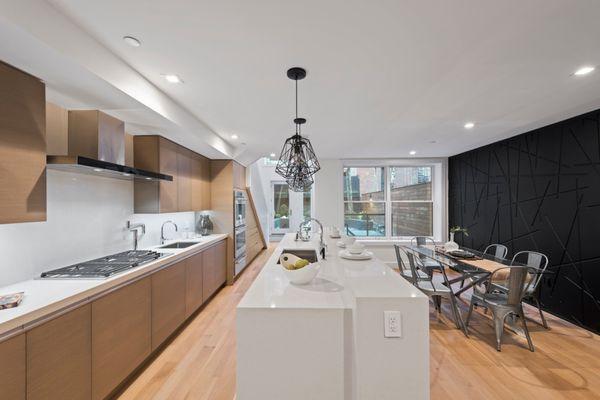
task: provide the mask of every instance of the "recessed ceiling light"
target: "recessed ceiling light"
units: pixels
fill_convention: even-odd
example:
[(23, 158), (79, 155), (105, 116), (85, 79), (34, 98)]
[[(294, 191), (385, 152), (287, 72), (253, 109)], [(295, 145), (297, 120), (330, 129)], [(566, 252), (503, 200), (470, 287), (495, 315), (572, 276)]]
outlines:
[(573, 75), (578, 76), (586, 75), (594, 71), (595, 69), (595, 67), (591, 66), (583, 66), (574, 72)]
[(474, 122), (468, 122), (464, 124), (464, 128), (467, 129), (472, 129), (474, 126), (475, 125)]
[(100, 168), (94, 168), (93, 170), (96, 172), (101, 172), (104, 170)]
[(122, 175), (126, 177), (129, 177), (131, 175), (128, 173), (123, 173)]
[(415, 155), (417, 152), (414, 150), (412, 150), (408, 153), (411, 155)]
[(276, 157), (276, 154), (275, 153), (271, 153), (270, 156), (272, 158)]
[(132, 36), (125, 36), (122, 38), (124, 42), (132, 47), (139, 47), (141, 46), (141, 42), (136, 38)]
[(150, 180), (153, 178), (147, 177), (145, 177), (146, 180)]
[(182, 83), (182, 81), (178, 75), (172, 74), (164, 74), (163, 76), (168, 82), (173, 83)]
[(237, 134), (233, 134), (229, 137), (231, 137), (231, 139), (235, 140), (239, 138), (239, 137)]

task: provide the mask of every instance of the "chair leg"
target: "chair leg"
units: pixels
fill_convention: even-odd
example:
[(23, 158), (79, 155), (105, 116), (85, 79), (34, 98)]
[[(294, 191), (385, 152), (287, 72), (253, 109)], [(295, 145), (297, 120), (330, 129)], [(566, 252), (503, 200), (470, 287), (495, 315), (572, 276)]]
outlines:
[(434, 302), (436, 306), (436, 309), (438, 313), (441, 313), (441, 296), (437, 295), (434, 295), (433, 298)]
[(455, 322), (457, 326), (457, 328), (462, 330), (466, 337), (469, 337), (467, 328), (462, 318), (458, 304), (454, 296), (451, 296), (451, 300)]
[(492, 311), (495, 329), (496, 339), (496, 345), (497, 351), (501, 351), (501, 346), (504, 324), (504, 320), (507, 314), (503, 313), (499, 313)]
[(474, 306), (474, 302), (472, 298), (470, 304), (465, 324), (466, 328), (468, 328), (468, 326), (473, 310)]
[(530, 335), (528, 328), (526, 324), (524, 313), (522, 306), (521, 306), (519, 315), (521, 320), (522, 320), (523, 328), (528, 342), (529, 350), (534, 353), (534, 348)]
[(541, 309), (541, 306), (538, 299), (536, 295), (534, 295), (533, 298), (534, 302), (535, 302), (539, 312), (541, 318), (542, 324), (545, 329), (548, 329), (548, 326), (545, 318)]

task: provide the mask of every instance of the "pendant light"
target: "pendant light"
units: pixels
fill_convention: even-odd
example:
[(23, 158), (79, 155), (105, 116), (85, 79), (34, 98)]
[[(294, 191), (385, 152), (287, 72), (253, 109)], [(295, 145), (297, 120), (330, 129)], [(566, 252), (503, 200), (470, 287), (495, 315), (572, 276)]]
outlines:
[(287, 70), (287, 77), (295, 81), (296, 103), (296, 116), (293, 121), (296, 128), (295, 134), (286, 140), (282, 149), (276, 168), (276, 172), (286, 180), (290, 189), (299, 192), (309, 190), (314, 182), (313, 175), (321, 168), (309, 139), (301, 136), (301, 126), (306, 123), (306, 119), (298, 117), (298, 81), (306, 77), (306, 72), (303, 68), (295, 67)]

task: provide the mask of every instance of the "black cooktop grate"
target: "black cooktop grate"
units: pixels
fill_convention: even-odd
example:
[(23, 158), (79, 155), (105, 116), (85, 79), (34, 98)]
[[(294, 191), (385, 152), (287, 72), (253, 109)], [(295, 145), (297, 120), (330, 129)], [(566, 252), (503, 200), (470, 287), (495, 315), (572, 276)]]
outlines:
[(79, 278), (100, 279), (107, 278), (114, 275), (132, 268), (138, 267), (161, 257), (163, 254), (157, 252), (144, 250), (132, 250), (93, 260), (76, 264), (69, 266), (41, 273), (41, 278), (68, 279)]

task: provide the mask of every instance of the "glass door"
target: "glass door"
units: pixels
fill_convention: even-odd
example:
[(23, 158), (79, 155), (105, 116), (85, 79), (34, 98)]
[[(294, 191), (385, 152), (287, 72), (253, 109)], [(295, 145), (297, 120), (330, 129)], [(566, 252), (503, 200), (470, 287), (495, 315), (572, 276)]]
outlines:
[(271, 187), (272, 200), (271, 203), (271, 232), (277, 234), (293, 232), (297, 231), (299, 225), (305, 218), (309, 218), (312, 214), (312, 191), (302, 192), (296, 192), (290, 191), (286, 182), (272, 182)]

